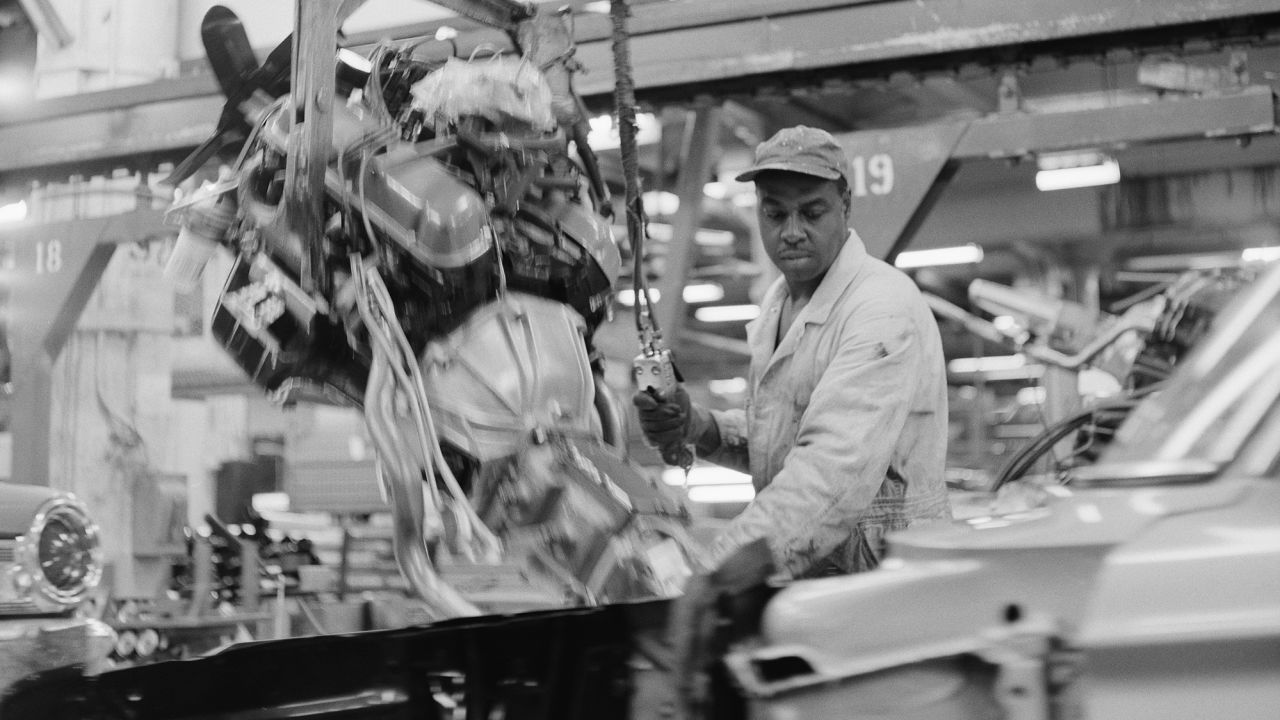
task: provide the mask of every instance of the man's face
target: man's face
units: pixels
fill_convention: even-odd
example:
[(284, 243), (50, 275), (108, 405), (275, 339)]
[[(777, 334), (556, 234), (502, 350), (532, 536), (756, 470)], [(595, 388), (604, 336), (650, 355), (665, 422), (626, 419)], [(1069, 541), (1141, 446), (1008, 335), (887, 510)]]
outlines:
[(755, 178), (758, 203), (757, 214), (764, 247), (771, 260), (791, 285), (813, 282), (821, 279), (838, 255), (848, 236), (849, 215), (848, 202), (842, 196), (837, 182), (799, 173), (772, 171), (762, 173)]

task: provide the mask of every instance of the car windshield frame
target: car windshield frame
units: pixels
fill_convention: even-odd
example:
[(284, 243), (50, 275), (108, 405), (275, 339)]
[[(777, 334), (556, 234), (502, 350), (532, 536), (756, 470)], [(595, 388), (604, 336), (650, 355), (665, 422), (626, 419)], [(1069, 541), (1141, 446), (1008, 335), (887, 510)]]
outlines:
[(1163, 389), (1143, 401), (1120, 427), (1115, 440), (1097, 463), (1080, 477), (1089, 484), (1124, 483), (1160, 475), (1171, 482), (1186, 482), (1211, 476), (1232, 462), (1280, 404), (1280, 263), (1274, 263), (1219, 313), (1211, 331), (1177, 368)]

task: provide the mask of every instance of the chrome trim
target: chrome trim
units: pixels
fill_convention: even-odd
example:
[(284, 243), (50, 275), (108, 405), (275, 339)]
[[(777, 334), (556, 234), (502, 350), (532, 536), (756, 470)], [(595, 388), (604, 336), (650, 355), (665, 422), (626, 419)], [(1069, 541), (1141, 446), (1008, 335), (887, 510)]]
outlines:
[(1146, 460), (1106, 463), (1082, 467), (1070, 471), (1070, 481), (1073, 485), (1092, 487), (1118, 487), (1140, 485), (1182, 484), (1206, 481), (1213, 478), (1223, 469), (1225, 463), (1200, 459), (1186, 459), (1173, 460)]
[[(32, 576), (31, 598), (39, 609), (46, 612), (59, 612), (71, 609), (80, 604), (101, 580), (104, 564), (99, 529), (85, 508), (73, 495), (61, 495), (45, 501), (36, 512), (26, 533), (18, 538), (15, 549), (15, 561)], [(52, 520), (66, 518), (68, 523), (82, 528), (90, 543), (90, 554), (85, 577), (75, 588), (61, 589), (53, 585), (45, 575), (39, 555), (39, 539), (42, 532)]]

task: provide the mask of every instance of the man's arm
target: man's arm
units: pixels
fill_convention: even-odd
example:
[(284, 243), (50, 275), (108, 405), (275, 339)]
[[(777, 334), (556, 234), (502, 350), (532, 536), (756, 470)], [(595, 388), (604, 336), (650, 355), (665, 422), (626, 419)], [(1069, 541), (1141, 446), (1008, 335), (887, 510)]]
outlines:
[(711, 550), (713, 564), (755, 538), (767, 539), (780, 565), (796, 577), (830, 554), (846, 540), (882, 484), (907, 417), (921, 365), (921, 344), (911, 318), (896, 314), (849, 321), (834, 357), (815, 387), (800, 421), (796, 442), (777, 475), (717, 539)]
[(745, 473), (750, 473), (746, 412), (740, 409), (710, 411), (718, 436), (715, 443), (716, 447), (704, 453), (700, 452), (700, 457), (710, 462)]

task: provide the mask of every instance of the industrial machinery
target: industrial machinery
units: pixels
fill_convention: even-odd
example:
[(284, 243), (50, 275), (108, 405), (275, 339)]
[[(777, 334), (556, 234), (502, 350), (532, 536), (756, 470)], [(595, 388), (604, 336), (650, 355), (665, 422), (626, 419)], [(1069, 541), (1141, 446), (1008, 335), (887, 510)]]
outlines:
[[(1033, 485), (1035, 501), (950, 524), (912, 529), (891, 535), (888, 559), (874, 572), (773, 586), (766, 580), (740, 593), (724, 593), (712, 605), (717, 616), (707, 622), (722, 650), (689, 667), (711, 677), (691, 716), (782, 718), (870, 717), (889, 718), (1270, 718), (1280, 700), (1280, 450), (1280, 271), (1277, 265), (1248, 286), (1218, 314), (1212, 329), (1175, 369), (1163, 391), (1141, 400), (1097, 465), (1075, 469), (1070, 484)], [(185, 718), (200, 714), (231, 718), (307, 712), (326, 718), (413, 717), (448, 711), (517, 717), (656, 717), (664, 705), (643, 703), (644, 675), (654, 670), (634, 661), (662, 625), (669, 600), (513, 616), (465, 619), (400, 630), (250, 644), (209, 658), (108, 672), (93, 678), (67, 672), (36, 675), (0, 703), (0, 713), (42, 718)]]
[(333, 61), (338, 4), (299, 5), (301, 37), (281, 44), (259, 68), (237, 17), (220, 5), (210, 10), (202, 27), (208, 55), (228, 99), (218, 133), (175, 170), (172, 181), (179, 184), (217, 152), (229, 158), (218, 176), (174, 203), (182, 227), (167, 271), (178, 283), (193, 283), (210, 254), (223, 245), (237, 255), (213, 318), (212, 333), (254, 381), (283, 402), (306, 399), (361, 406), (378, 455), (381, 480), (394, 512), (396, 560), (410, 584), (440, 618), (481, 614), (481, 609), (441, 578), (436, 565), (510, 564), (548, 580), (556, 590), (530, 606), (590, 604), (670, 595), (690, 569), (694, 550), (684, 534), (682, 508), (624, 461), (621, 417), (592, 346), (592, 334), (608, 313), (621, 258), (608, 222), (608, 194), (587, 141), (587, 124), (572, 88), (573, 46), (561, 15), (502, 4), (516, 53), (474, 51), (469, 58), (418, 56), (414, 44), (379, 44), (367, 58), (345, 51)]
[[(1082, 396), (1082, 409), (1057, 419), (1006, 461), (992, 482), (992, 491), (1022, 478), (1045, 457), (1053, 457), (1048, 473), (1068, 482), (1072, 469), (1095, 462), (1108, 445), (1116, 430), (1142, 398), (1160, 390), (1175, 368), (1208, 332), (1219, 312), (1241, 289), (1255, 279), (1264, 267), (1258, 263), (1242, 263), (1232, 266), (1183, 272), (1146, 288), (1120, 304), (1120, 313), (1092, 312), (1082, 304), (978, 279), (969, 284), (970, 303), (975, 307), (1005, 321), (999, 326), (934, 295), (925, 296), (937, 315), (957, 322), (978, 337), (1011, 347), (1033, 361), (1075, 373), (1092, 373), (1090, 383), (1098, 388)], [(1054, 456), (1050, 450), (1066, 440), (1072, 449)]]

